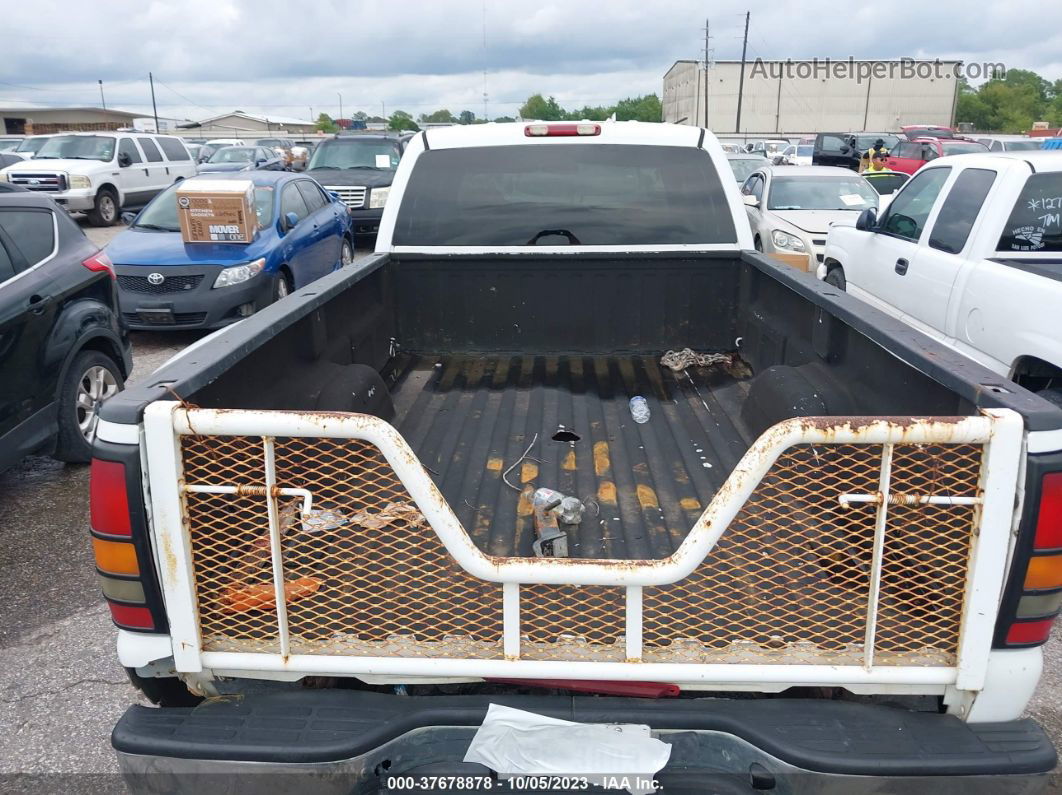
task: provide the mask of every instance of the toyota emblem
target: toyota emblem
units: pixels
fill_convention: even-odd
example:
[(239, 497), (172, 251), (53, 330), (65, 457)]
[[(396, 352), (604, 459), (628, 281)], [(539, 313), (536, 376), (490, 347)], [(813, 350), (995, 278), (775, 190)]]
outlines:
[(152, 285), (156, 286), (161, 285), (165, 281), (165, 277), (161, 273), (155, 272), (147, 275), (147, 281)]

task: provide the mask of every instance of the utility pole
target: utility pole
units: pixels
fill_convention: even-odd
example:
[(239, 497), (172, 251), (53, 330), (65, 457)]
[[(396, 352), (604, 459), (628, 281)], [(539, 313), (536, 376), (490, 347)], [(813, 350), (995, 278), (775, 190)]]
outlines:
[(710, 56), (709, 43), (710, 39), (709, 30), (709, 21), (706, 17), (705, 31), (704, 54), (704, 119), (703, 128), (708, 129), (708, 97), (709, 91), (708, 87), (709, 67)]
[(159, 127), (155, 95), (153, 84), (153, 76), (151, 72), (149, 72), (149, 81), (151, 93), (154, 120), (156, 133), (160, 132)]
[(103, 83), (102, 79), (98, 80), (101, 100), (101, 105), (103, 110), (106, 110), (106, 107), (104, 95)]
[(385, 102), (381, 100), (381, 116), (386, 120), (387, 117), (386, 114)]
[(739, 81), (739, 91), (738, 95), (735, 133), (740, 133), (741, 127), (741, 116), (743, 92), (743, 86), (746, 62), (749, 21), (750, 19), (750, 12), (746, 12), (745, 28), (741, 62), (741, 71)]
[(343, 118), (342, 93), (338, 92), (336, 93), (339, 98), (339, 118)]

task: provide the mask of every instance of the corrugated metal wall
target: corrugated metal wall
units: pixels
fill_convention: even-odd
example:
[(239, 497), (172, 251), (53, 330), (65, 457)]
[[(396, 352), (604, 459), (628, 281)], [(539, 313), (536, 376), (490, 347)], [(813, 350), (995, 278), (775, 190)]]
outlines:
[(704, 70), (698, 62), (679, 61), (664, 76), (663, 112), (664, 122), (703, 125), (718, 133), (814, 132), (819, 131), (897, 130), (903, 125), (920, 123), (950, 126), (953, 119), (957, 83), (951, 75), (952, 62), (941, 62), (941, 76), (903, 78), (894, 62), (883, 62), (879, 71), (894, 70), (891, 76), (858, 79), (855, 75), (840, 77), (813, 72), (811, 62), (746, 64), (740, 132), (735, 127), (741, 65), (736, 62), (716, 62), (708, 72), (706, 120)]

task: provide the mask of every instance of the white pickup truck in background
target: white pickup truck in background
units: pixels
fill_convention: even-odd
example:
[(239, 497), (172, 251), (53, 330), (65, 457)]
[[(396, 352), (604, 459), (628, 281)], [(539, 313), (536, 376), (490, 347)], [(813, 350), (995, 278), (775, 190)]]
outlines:
[(880, 218), (864, 213), (856, 227), (831, 227), (817, 276), (911, 325), (1004, 376), (1062, 406), (1062, 157), (1053, 152), (1025, 152), (1009, 154), (967, 155), (940, 158), (922, 169), (904, 186)]

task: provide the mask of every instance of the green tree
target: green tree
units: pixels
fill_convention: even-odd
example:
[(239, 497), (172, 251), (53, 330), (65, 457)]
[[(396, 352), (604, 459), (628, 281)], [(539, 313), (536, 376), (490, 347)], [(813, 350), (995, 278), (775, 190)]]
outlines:
[(662, 118), (662, 107), (657, 94), (650, 94), (640, 97), (624, 99), (617, 103), (614, 109), (618, 121), (634, 120), (649, 122), (660, 122)]
[(567, 118), (567, 113), (563, 110), (552, 96), (547, 99), (540, 94), (535, 94), (530, 97), (520, 109), (519, 114), (522, 119), (529, 120), (550, 121), (563, 120)]
[(388, 119), (381, 116), (377, 116), (369, 116), (365, 119), (367, 122), (380, 123), (384, 123), (388, 122)]
[(498, 116), (493, 121), (497, 123), (507, 123), (516, 121), (514, 117), (504, 116)]
[(391, 116), (388, 122), (388, 129), (395, 131), (419, 131), (420, 128), (409, 113), (401, 110), (396, 110)]
[(459, 115), (458, 118), (459, 123), (465, 125), (477, 123), (476, 116), (471, 110), (462, 110)]
[(338, 127), (327, 113), (320, 113), (314, 128), (321, 132), (330, 133), (334, 133), (338, 131)]
[(361, 121), (367, 120), (368, 116), (365, 112), (359, 111), (351, 115), (351, 119), (363, 120)]
[(605, 120), (611, 115), (612, 109), (601, 106), (593, 107), (589, 106), (585, 106), (581, 109), (572, 111), (567, 114), (568, 118), (575, 121), (584, 120), (601, 121)]
[(458, 121), (448, 109), (441, 109), (431, 113), (419, 115), (419, 121), (423, 123), (448, 123), (452, 124)]

